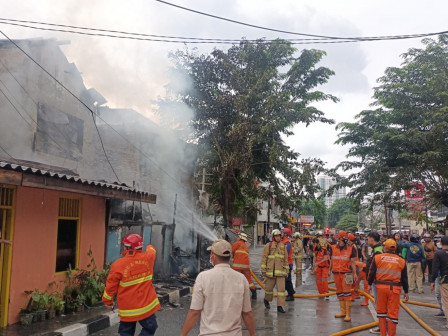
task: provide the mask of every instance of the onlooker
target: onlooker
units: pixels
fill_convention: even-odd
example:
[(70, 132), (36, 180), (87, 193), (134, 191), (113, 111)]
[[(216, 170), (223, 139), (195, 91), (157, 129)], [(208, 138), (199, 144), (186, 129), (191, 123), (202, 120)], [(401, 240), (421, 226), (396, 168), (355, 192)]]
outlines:
[(221, 239), (213, 242), (212, 246), (207, 249), (210, 251), (210, 261), (215, 266), (211, 270), (203, 271), (197, 276), (193, 291), (190, 309), (186, 317), (181, 336), (186, 336), (196, 323), (200, 315), (201, 316), (200, 335), (242, 335), (241, 318), (242, 318), (251, 336), (255, 335), (255, 326), (251, 308), (249, 285), (244, 275), (231, 269), (229, 264), (232, 248), (229, 242)]
[(282, 245), (283, 243), (286, 247), (288, 256), (288, 262), (289, 268), (286, 279), (285, 280), (285, 287), (288, 294), (286, 301), (294, 301), (294, 296), (295, 292), (294, 287), (292, 283), (292, 275), (291, 275), (293, 267), (294, 260), (293, 257), (293, 250), (290, 239), (292, 232), (289, 228), (285, 228), (281, 230)]
[[(422, 270), (425, 275), (425, 272), (428, 276), (428, 280), (429, 282), (430, 274), (432, 274), (432, 266), (433, 262), (434, 254), (437, 249), (434, 243), (433, 243), (431, 235), (429, 233), (425, 233), (427, 234), (424, 234), (424, 239), (423, 248), (425, 253), (426, 259), (426, 260), (423, 264)], [(426, 272), (426, 267), (428, 270), (427, 274)]]
[(112, 264), (106, 283), (106, 286), (103, 294), (102, 301), (109, 310), (113, 310), (113, 298), (117, 293), (118, 310), (118, 314), (120, 318), (120, 323), (118, 331), (121, 336), (133, 336), (136, 328), (137, 320), (142, 327), (141, 335), (152, 336), (158, 328), (155, 314), (161, 307), (158, 298), (152, 283), (153, 273), (153, 268), (156, 256), (156, 251), (152, 245), (148, 245), (145, 252), (142, 251), (143, 247), (143, 238), (137, 234), (130, 234), (123, 239), (123, 243), (125, 250), (122, 257)]
[(412, 293), (417, 288), (419, 294), (423, 293), (423, 281), (422, 262), (425, 258), (425, 254), (422, 246), (419, 241), (419, 236), (416, 234), (412, 234), (410, 238), (410, 243), (403, 243), (402, 246), (407, 249), (407, 256), (406, 256), (408, 276), (409, 285), (409, 289)]
[[(438, 276), (435, 280), (435, 289), (436, 297), (440, 307), (438, 313), (434, 316), (443, 317), (445, 316), (443, 309), (441, 297), (440, 282), (439, 284), (440, 276), (440, 272), (438, 272)], [(442, 245), (441, 240), (442, 236), (438, 235), (434, 235), (434, 241), (436, 245), (437, 250), (441, 250), (442, 249)], [(432, 275), (433, 274), (430, 274), (430, 280)]]
[[(431, 275), (431, 291), (434, 291), (435, 287), (435, 280), (440, 272), (440, 285), (442, 304), (442, 308), (446, 316), (448, 316), (448, 236), (441, 237), (442, 249), (435, 252), (433, 263), (433, 271)], [(443, 327), (448, 329), (448, 323)]]

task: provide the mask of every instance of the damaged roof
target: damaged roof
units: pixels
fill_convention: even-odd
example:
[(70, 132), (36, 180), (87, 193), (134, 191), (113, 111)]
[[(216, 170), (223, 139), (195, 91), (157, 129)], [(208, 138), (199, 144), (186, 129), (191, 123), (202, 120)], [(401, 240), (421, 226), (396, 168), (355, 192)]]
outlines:
[[(84, 179), (80, 177), (74, 172), (64, 168), (56, 167), (52, 167), (41, 163), (24, 161), (13, 163), (0, 160), (0, 169), (1, 169), (37, 176), (43, 178), (49, 177), (74, 184), (84, 186), (85, 190), (78, 188), (71, 191), (89, 194), (94, 194), (100, 196), (115, 198), (133, 200), (149, 203), (156, 203), (156, 195), (134, 189), (124, 184), (120, 184), (116, 182), (110, 183), (103, 181), (99, 181)], [(37, 187), (39, 183), (39, 179), (26, 179), (24, 175), (21, 182), (22, 186), (33, 186)], [(44, 178), (44, 183), (41, 187), (51, 189), (57, 185), (53, 183), (47, 183), (50, 181)], [(114, 193), (99, 191), (104, 189), (118, 191)], [(56, 189), (71, 189), (58, 184)], [(91, 188), (95, 188), (95, 191)]]

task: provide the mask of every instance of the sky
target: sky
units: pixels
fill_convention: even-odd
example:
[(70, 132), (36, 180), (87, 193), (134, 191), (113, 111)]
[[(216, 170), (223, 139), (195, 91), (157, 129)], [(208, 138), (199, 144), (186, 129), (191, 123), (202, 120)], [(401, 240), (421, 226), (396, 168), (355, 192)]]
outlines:
[[(216, 15), (261, 26), (303, 33), (339, 36), (369, 36), (429, 33), (447, 30), (446, 17), (448, 1), (438, 0), (423, 3), (415, 0), (403, 1), (378, 0), (374, 1), (335, 0), (279, 0), (275, 1), (253, 0), (171, 0), (175, 4)], [(107, 99), (109, 107), (133, 108), (157, 122), (158, 118), (154, 101), (165, 95), (165, 88), (170, 80), (170, 64), (169, 53), (187, 47), (182, 44), (140, 41), (78, 35), (60, 32), (49, 32), (0, 24), (0, 30), (12, 39), (19, 39), (43, 37), (70, 40), (70, 44), (62, 47), (69, 60), (75, 63), (81, 72), (87, 87), (93, 87)], [(131, 1), (101, 0), (85, 2), (71, 0), (57, 1), (46, 0), (28, 1), (0, 0), (1, 18), (25, 20), (161, 35), (213, 38), (293, 38), (294, 36), (270, 32), (218, 20), (182, 10), (151, 0), (135, 0)], [(325, 102), (317, 105), (329, 117), (338, 122), (353, 121), (356, 114), (369, 107), (377, 78), (383, 75), (387, 67), (401, 65), (400, 55), (413, 47), (422, 47), (421, 38), (413, 40), (370, 42), (344, 44), (296, 46), (299, 50), (304, 47), (326, 50), (327, 55), (320, 64), (335, 71), (335, 75), (320, 89), (341, 99), (338, 103)], [(331, 168), (344, 160), (348, 149), (334, 144), (337, 138), (335, 125), (312, 124), (307, 128), (302, 125), (294, 127), (294, 135), (286, 139), (287, 144), (305, 157), (319, 157)], [(222, 45), (188, 45), (189, 49), (197, 47), (201, 53), (208, 53), (214, 48), (227, 48)]]

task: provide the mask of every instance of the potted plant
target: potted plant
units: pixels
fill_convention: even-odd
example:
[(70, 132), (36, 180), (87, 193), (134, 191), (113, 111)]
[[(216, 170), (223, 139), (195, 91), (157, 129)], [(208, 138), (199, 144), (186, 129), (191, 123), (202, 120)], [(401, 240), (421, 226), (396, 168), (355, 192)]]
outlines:
[(25, 308), (22, 308), (20, 312), (20, 323), (23, 325), (30, 325), (33, 321), (33, 313)]
[(81, 293), (79, 293), (76, 298), (74, 302), (75, 308), (76, 311), (79, 312), (84, 310), (84, 306), (86, 299), (85, 295)]
[(37, 288), (35, 291), (31, 293), (31, 297), (33, 309), (34, 310), (37, 317), (37, 321), (41, 321), (46, 319), (46, 315), (49, 303), (49, 295), (45, 292), (40, 292)]

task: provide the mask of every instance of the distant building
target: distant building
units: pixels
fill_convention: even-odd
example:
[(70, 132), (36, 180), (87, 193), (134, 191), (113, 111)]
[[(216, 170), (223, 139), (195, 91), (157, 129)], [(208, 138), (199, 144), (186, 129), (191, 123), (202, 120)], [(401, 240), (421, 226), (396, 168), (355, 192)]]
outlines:
[[(346, 196), (346, 189), (347, 188), (343, 187), (336, 190), (335, 190), (331, 196), (325, 196), (323, 199), (327, 208), (331, 207), (334, 202), (339, 199), (347, 197)], [(320, 175), (319, 177), (318, 175), (317, 181), (321, 189), (319, 196), (324, 193), (332, 186), (336, 184), (336, 180), (332, 177), (324, 175)]]

